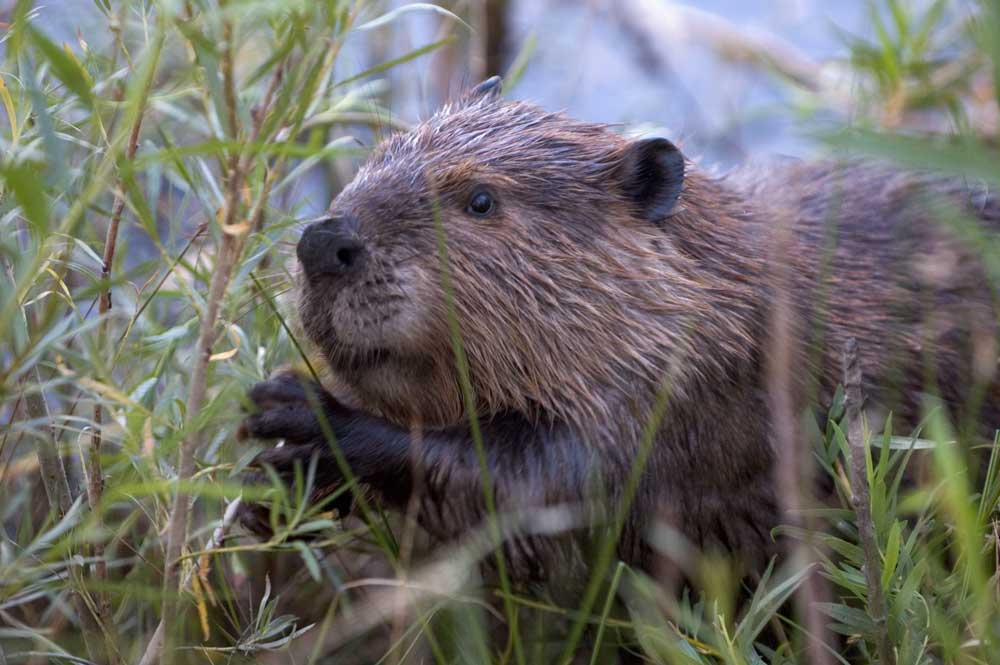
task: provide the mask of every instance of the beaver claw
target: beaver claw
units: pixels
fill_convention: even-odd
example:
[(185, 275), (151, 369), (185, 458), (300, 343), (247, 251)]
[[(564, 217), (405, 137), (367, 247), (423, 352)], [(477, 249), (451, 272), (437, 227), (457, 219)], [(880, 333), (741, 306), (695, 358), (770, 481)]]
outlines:
[(255, 412), (243, 420), (237, 434), (238, 438), (275, 439), (283, 439), (291, 443), (313, 443), (324, 440), (323, 429), (317, 413), (322, 413), (328, 417), (345, 410), (319, 383), (290, 371), (283, 371), (276, 374), (266, 381), (254, 385), (247, 395), (255, 407)]
[[(318, 383), (291, 371), (283, 371), (256, 385), (248, 392), (255, 411), (243, 419), (237, 432), (237, 439), (279, 440), (283, 442), (276, 447), (264, 450), (255, 457), (250, 466), (259, 470), (270, 468), (287, 486), (295, 483), (296, 471), (304, 477), (312, 463), (316, 465), (314, 484), (310, 497), (310, 503), (315, 503), (330, 495), (342, 481), (343, 477), (331, 453), (324, 430), (335, 433), (337, 423), (342, 420), (347, 411)], [(268, 517), (269, 509), (261, 504), (247, 504), (241, 512), (241, 521), (245, 527), (259, 536), (267, 537), (273, 536)], [(352, 494), (347, 491), (335, 499), (332, 506), (342, 516), (351, 508)], [(264, 474), (257, 472), (246, 480), (252, 482), (261, 480)]]

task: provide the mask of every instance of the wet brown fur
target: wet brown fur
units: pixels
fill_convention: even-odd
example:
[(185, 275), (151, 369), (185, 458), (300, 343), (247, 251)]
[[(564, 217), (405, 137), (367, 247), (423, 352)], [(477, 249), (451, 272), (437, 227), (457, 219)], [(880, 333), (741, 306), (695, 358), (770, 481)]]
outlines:
[[(770, 309), (775, 297), (774, 265), (787, 260), (795, 313), (798, 407), (825, 409), (840, 378), (839, 360), (846, 338), (857, 337), (867, 392), (872, 401), (896, 410), (895, 430), (904, 432), (918, 421), (929, 367), (944, 401), (989, 431), (1000, 424), (1000, 390), (996, 381), (996, 301), (977, 248), (947, 224), (961, 213), (992, 231), (1000, 230), (1000, 200), (987, 190), (963, 183), (857, 164), (785, 165), (756, 180), (708, 175), (689, 162), (676, 215), (654, 223), (639, 216), (621, 180), (629, 141), (605, 126), (585, 123), (526, 104), (485, 96), (459, 100), (409, 132), (387, 139), (333, 204), (332, 214), (353, 217), (370, 253), (361, 275), (335, 288), (301, 278), (301, 323), (363, 411), (405, 428), (456, 428), (466, 421), (453, 351), (437, 233), (443, 228), (455, 307), (480, 419), (515, 413), (545, 429), (557, 422), (574, 436), (553, 441), (544, 467), (499, 466), (494, 482), (501, 511), (582, 500), (588, 489), (562, 481), (598, 475), (612, 495), (623, 489), (658, 394), (666, 385), (668, 406), (618, 553), (631, 563), (648, 563), (643, 537), (655, 516), (669, 515), (696, 546), (730, 550), (757, 562), (775, 549), (769, 530), (779, 522), (766, 380)], [(454, 538), (483, 520), (481, 488), (469, 473), (471, 450), (442, 456), (422, 467), (430, 489), (420, 518), (433, 534)], [(547, 566), (566, 566), (564, 543), (528, 538), (510, 547), (514, 575), (545, 579)], [(469, 216), (463, 209), (477, 187), (493, 193), (498, 209), (487, 220)], [(792, 231), (787, 254), (775, 255), (775, 233), (785, 225)], [(975, 414), (962, 411), (974, 387), (982, 394)]]

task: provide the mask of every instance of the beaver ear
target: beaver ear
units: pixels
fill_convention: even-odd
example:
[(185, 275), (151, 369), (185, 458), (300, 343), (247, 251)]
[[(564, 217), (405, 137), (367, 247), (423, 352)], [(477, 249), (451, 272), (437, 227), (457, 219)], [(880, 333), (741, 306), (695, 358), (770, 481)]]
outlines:
[(479, 84), (467, 92), (464, 97), (467, 102), (486, 100), (498, 99), (502, 92), (502, 80), (500, 76), (492, 76)]
[(676, 205), (683, 188), (685, 172), (684, 157), (674, 144), (663, 138), (654, 138), (633, 141), (626, 149), (620, 168), (622, 183), (625, 193), (635, 204), (647, 220), (658, 225), (676, 212)]

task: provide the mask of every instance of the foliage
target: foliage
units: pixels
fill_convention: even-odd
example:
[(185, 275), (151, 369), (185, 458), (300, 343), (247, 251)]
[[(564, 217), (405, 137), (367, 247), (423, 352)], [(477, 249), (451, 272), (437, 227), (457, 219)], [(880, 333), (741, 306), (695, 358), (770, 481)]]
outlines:
[[(387, 110), (378, 75), (448, 44), (468, 27), (452, 13), (423, 3), (393, 12), (363, 0), (95, 1), (99, 24), (71, 44), (58, 43), (39, 28), (31, 1), (18, 1), (4, 36), (4, 62), (0, 75), (0, 332), (0, 520), (0, 661), (137, 662), (160, 641), (166, 659), (239, 662), (279, 651), (278, 658), (330, 662), (550, 662), (563, 650), (572, 651), (583, 625), (593, 629), (593, 662), (613, 662), (617, 645), (662, 663), (806, 663), (808, 636), (788, 602), (810, 570), (799, 561), (782, 562), (747, 589), (727, 562), (698, 556), (688, 575), (694, 587), (675, 593), (607, 557), (586, 607), (576, 608), (480, 586), (474, 564), (494, 530), (414, 565), (412, 529), (374, 511), (364, 522), (341, 521), (328, 504), (307, 506), (315, 469), (308, 468), (290, 488), (273, 478), (244, 488), (239, 477), (258, 449), (232, 440), (238, 408), (248, 387), (281, 365), (305, 358), (288, 311), (290, 250), (302, 217), (325, 206), (327, 194), (298, 187), (312, 173), (335, 185), (383, 128), (402, 124)], [(837, 488), (837, 503), (810, 511), (810, 529), (783, 528), (783, 534), (808, 544), (831, 594), (820, 608), (841, 640), (831, 656), (836, 662), (877, 662), (879, 639), (886, 639), (899, 663), (1000, 663), (997, 501), (1000, 497), (1000, 454), (994, 446), (984, 469), (970, 472), (962, 438), (931, 404), (923, 429), (894, 438), (890, 421), (864, 430), (865, 476), (879, 561), (866, 560), (847, 472), (849, 417), (835, 408), (814, 455)], [(888, 0), (872, 7), (877, 42), (846, 38), (857, 77), (872, 83), (868, 128), (826, 137), (834, 147), (975, 176), (1000, 186), (1000, 158), (992, 138), (957, 120), (960, 138), (886, 133), (905, 126), (908, 109), (943, 109), (956, 119), (986, 72), (995, 95), (1000, 59), (1000, 4), (988, 2), (958, 30), (945, 32), (946, 2), (933, 2), (924, 14)], [(370, 35), (413, 11), (432, 15), (447, 29), (440, 38), (363, 67), (344, 54), (358, 35)], [(268, 498), (274, 537), (262, 543), (232, 526), (240, 500)], [(878, 564), (886, 617), (874, 616), (864, 568)], [(519, 629), (506, 646), (487, 640), (489, 624), (517, 617)], [(564, 644), (541, 644), (533, 630), (563, 624), (574, 639)], [(673, 533), (654, 534), (664, 548), (683, 547)], [(923, 483), (903, 481), (916, 466), (923, 469)]]

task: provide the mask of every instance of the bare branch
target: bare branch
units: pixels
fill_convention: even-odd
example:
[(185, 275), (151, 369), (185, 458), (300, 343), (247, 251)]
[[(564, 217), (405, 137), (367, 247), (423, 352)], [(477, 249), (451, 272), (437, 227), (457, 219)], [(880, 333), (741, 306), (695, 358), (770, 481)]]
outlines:
[[(807, 533), (812, 530), (802, 514), (810, 493), (803, 489), (808, 486), (803, 450), (804, 443), (797, 419), (798, 413), (794, 396), (793, 365), (797, 349), (793, 331), (793, 312), (789, 289), (790, 219), (780, 219), (776, 231), (775, 251), (771, 258), (775, 290), (771, 317), (767, 384), (769, 404), (774, 431), (776, 466), (777, 496), (785, 523), (803, 528)], [(827, 645), (830, 641), (826, 621), (818, 606), (830, 595), (823, 578), (814, 569), (796, 590), (795, 605), (806, 626), (808, 662), (818, 665), (833, 665)], [(792, 557), (801, 566), (811, 566), (815, 560), (807, 542), (797, 542), (790, 546)]]
[[(31, 420), (45, 423), (44, 432), (36, 436), (36, 449), (43, 486), (51, 509), (55, 510), (60, 518), (65, 517), (72, 507), (73, 497), (65, 467), (58, 448), (58, 434), (51, 424), (50, 411), (43, 392), (41, 376), (36, 365), (27, 376), (34, 379), (38, 390), (27, 390), (24, 396), (25, 408)], [(100, 663), (106, 662), (103, 647), (93, 639), (99, 632), (98, 623), (91, 612), (81, 589), (75, 589), (72, 594), (75, 609), (78, 615), (87, 652), (91, 660)], [(16, 278), (12, 265), (3, 259), (4, 268), (12, 285), (16, 290)], [(27, 313), (23, 312), (26, 326), (29, 322)]]
[(850, 337), (845, 346), (842, 363), (847, 429), (845, 433), (849, 450), (851, 492), (859, 536), (865, 560), (864, 570), (868, 596), (868, 612), (876, 626), (876, 645), (880, 663), (884, 665), (895, 665), (895, 658), (889, 641), (885, 603), (881, 585), (882, 567), (881, 557), (876, 540), (871, 508), (871, 500), (867, 475), (866, 426), (862, 409), (864, 401), (862, 386), (862, 375), (858, 358), (858, 345), (856, 339)]
[[(162, 633), (162, 643), (159, 649), (165, 663), (172, 663), (175, 652), (171, 643), (176, 637), (179, 614), (179, 603), (182, 587), (180, 573), (181, 557), (187, 533), (190, 496), (186, 484), (193, 475), (195, 456), (202, 444), (200, 422), (206, 394), (208, 369), (216, 333), (215, 329), (222, 302), (234, 267), (241, 253), (248, 228), (239, 228), (237, 224), (241, 208), (241, 195), (245, 173), (240, 167), (239, 153), (235, 148), (230, 155), (226, 177), (226, 198), (222, 228), (222, 240), (215, 269), (212, 275), (206, 307), (201, 323), (196, 349), (195, 362), (190, 381), (187, 405), (187, 436), (180, 446), (177, 481), (178, 486), (168, 525), (161, 625), (156, 631)], [(233, 140), (238, 138), (237, 100), (233, 59), (233, 35), (231, 23), (224, 23), (224, 42), (221, 64), (227, 113)]]
[[(99, 314), (103, 317), (100, 324), (98, 337), (101, 348), (106, 348), (108, 333), (108, 314), (112, 307), (112, 298), (110, 280), (115, 256), (120, 224), (126, 203), (123, 179), (119, 177), (110, 221), (106, 234), (102, 264), (101, 280), (104, 286), (99, 298)], [(103, 516), (100, 506), (104, 485), (104, 477), (101, 460), (101, 453), (103, 434), (103, 407), (98, 399), (93, 407), (93, 428), (91, 432), (89, 449), (85, 457), (86, 484), (88, 503), (98, 530), (103, 530)], [(139, 108), (130, 131), (124, 155), (125, 161), (131, 161), (136, 154), (146, 103), (153, 79), (151, 74), (145, 84)], [(96, 593), (98, 618), (113, 639), (115, 629), (109, 595), (100, 588)], [(96, 541), (92, 545), (94, 562), (93, 572), (98, 584), (104, 585), (108, 579), (103, 543)]]
[[(227, 533), (234, 523), (242, 506), (242, 496), (228, 503), (222, 519), (219, 525), (213, 532), (212, 536), (200, 558), (198, 574), (205, 580), (209, 571), (211, 551), (221, 546)], [(161, 620), (154, 632), (138, 665), (153, 665), (158, 661), (163, 642), (165, 626), (163, 621)], [(181, 585), (181, 589), (186, 590), (191, 582), (192, 575), (188, 573)]]

